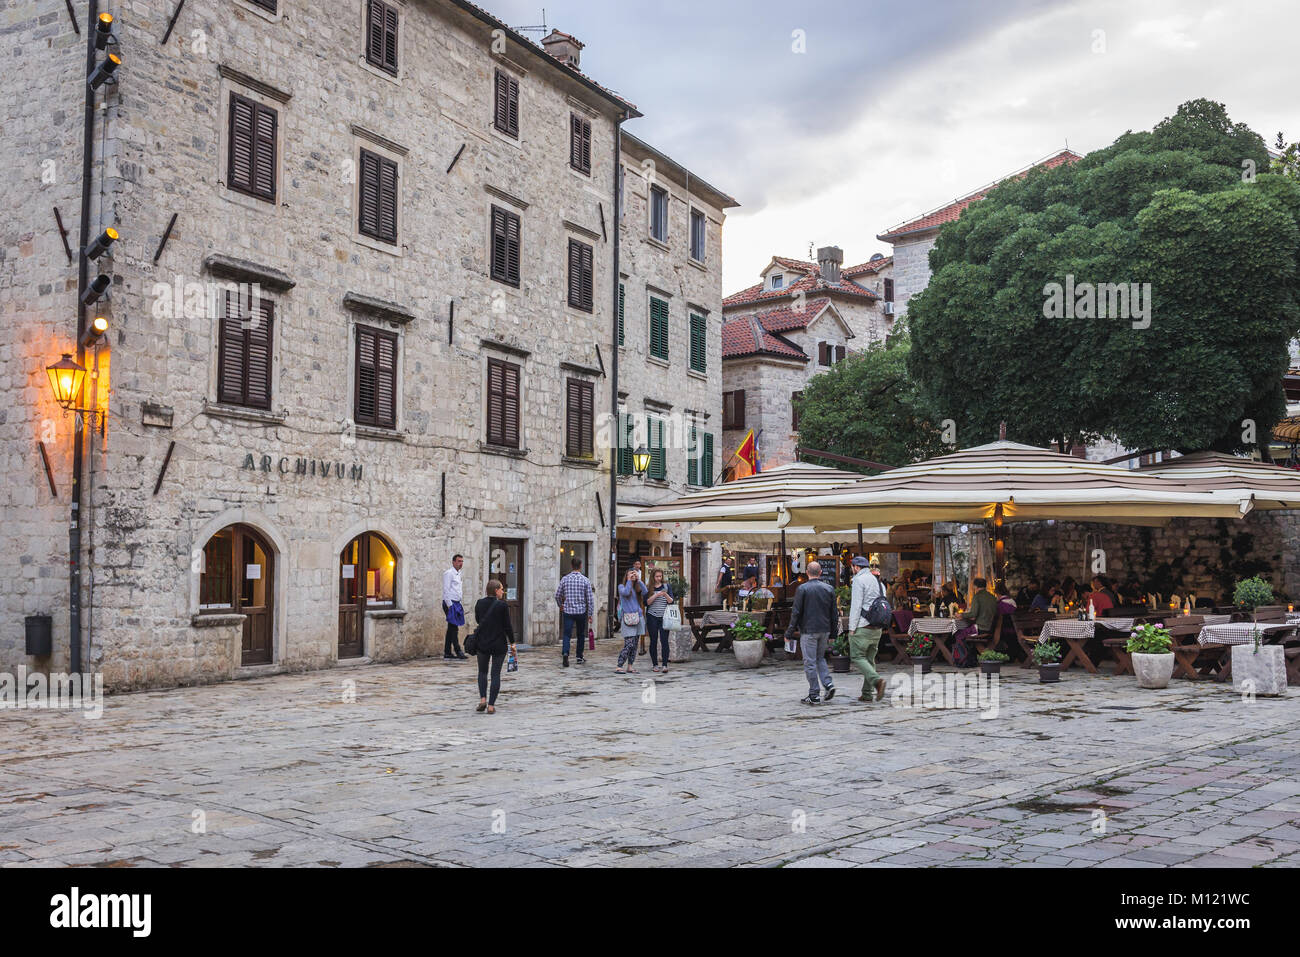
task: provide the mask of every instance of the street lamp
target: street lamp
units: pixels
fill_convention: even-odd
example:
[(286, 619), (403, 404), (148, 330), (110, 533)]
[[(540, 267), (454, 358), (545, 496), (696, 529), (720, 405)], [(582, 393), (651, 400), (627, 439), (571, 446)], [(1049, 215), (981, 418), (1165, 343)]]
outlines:
[(47, 372), (56, 401), (66, 411), (71, 411), (80, 393), (86, 371), (84, 367), (75, 361), (70, 353), (63, 353), (60, 361), (47, 367)]
[(648, 470), (651, 459), (651, 454), (643, 444), (637, 448), (633, 453), (633, 459), (634, 469), (637, 474), (644, 476)]

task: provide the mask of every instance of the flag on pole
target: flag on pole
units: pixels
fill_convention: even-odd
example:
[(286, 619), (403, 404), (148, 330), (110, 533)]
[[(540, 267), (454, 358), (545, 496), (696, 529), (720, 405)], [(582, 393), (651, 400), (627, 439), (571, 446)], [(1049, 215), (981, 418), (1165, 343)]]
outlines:
[(752, 428), (747, 434), (736, 451), (732, 453), (731, 462), (735, 464), (731, 471), (731, 481), (747, 477), (758, 472), (758, 467), (756, 441)]

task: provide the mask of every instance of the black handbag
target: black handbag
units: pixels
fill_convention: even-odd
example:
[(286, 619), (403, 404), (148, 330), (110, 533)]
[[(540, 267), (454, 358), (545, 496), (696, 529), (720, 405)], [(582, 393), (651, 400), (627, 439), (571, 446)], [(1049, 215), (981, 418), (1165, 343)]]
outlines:
[(465, 638), (463, 644), (463, 649), (467, 655), (477, 655), (477, 633), (475, 631), (468, 634)]

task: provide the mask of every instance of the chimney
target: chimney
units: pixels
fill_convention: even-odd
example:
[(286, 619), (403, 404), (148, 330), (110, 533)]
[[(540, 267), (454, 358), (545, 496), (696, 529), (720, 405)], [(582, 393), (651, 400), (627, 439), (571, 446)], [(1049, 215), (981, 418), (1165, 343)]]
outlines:
[(821, 277), (827, 282), (838, 283), (841, 277), (841, 269), (843, 261), (843, 251), (838, 247), (830, 246), (817, 249), (817, 259), (819, 264)]
[(580, 55), (584, 45), (574, 37), (554, 28), (541, 42), (546, 52), (563, 63), (576, 69), (580, 68)]

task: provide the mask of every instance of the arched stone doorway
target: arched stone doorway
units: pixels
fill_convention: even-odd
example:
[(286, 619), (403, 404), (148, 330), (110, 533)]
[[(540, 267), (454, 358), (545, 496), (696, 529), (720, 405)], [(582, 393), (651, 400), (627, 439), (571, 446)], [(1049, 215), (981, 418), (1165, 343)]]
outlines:
[(364, 656), (364, 622), (366, 609), (396, 607), (398, 574), (396, 550), (385, 537), (376, 532), (368, 531), (357, 536), (344, 547), (340, 555), (339, 574), (339, 610), (338, 659)]
[(242, 666), (272, 663), (274, 655), (274, 598), (275, 552), (268, 539), (253, 527), (235, 523), (213, 534), (204, 545), (199, 579), (199, 614), (240, 614), (244, 616), (241, 661)]

